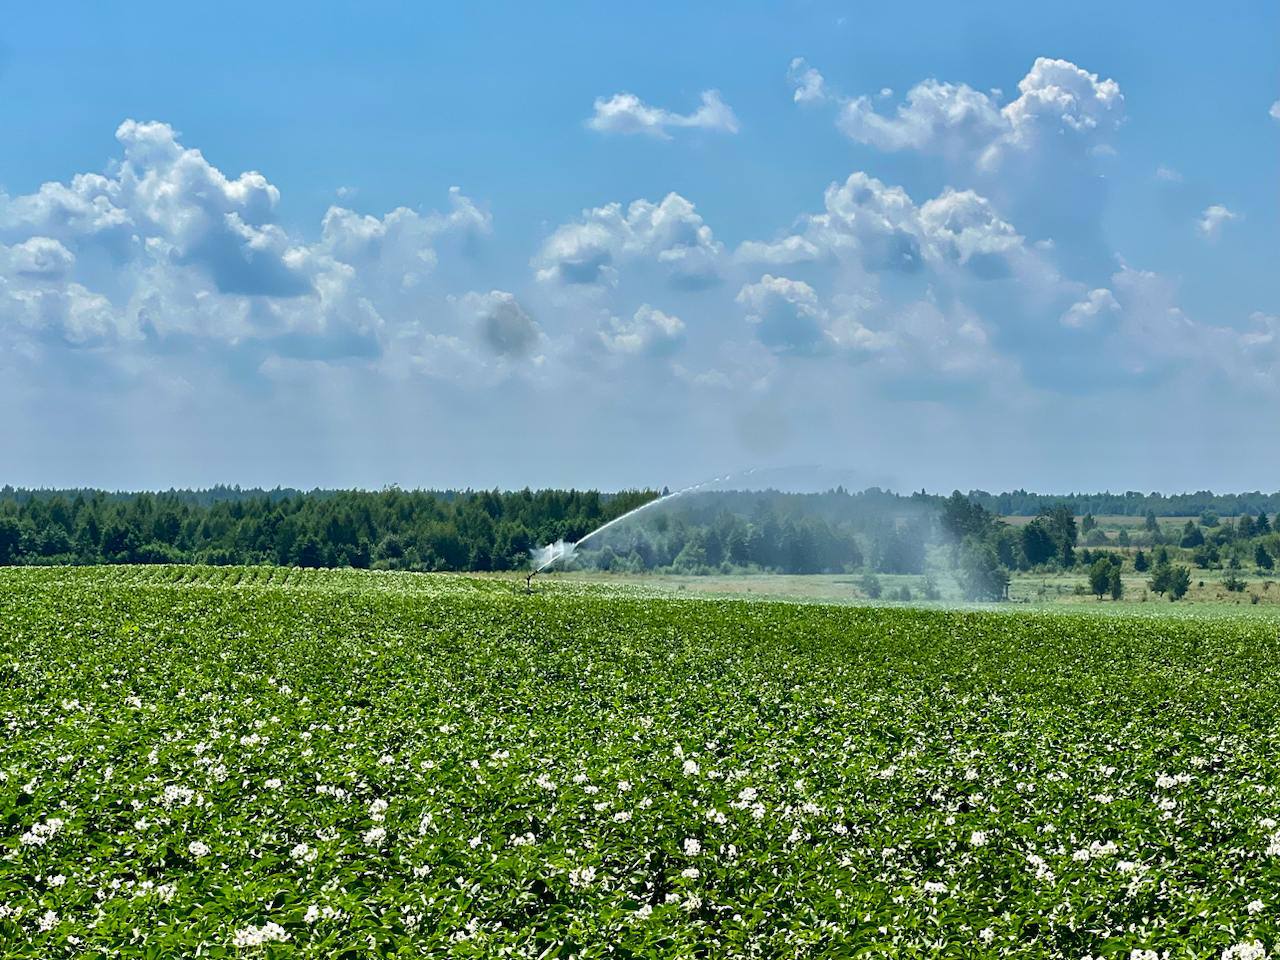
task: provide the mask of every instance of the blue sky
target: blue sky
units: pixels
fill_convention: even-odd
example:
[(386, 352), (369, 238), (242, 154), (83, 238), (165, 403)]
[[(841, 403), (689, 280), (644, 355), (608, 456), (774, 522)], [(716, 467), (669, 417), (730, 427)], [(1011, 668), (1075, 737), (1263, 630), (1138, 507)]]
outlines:
[(1, 435), (8, 482), (146, 487), (215, 483), (378, 486), (675, 485), (746, 467), (820, 463), (862, 481), (909, 487), (1271, 488), (1279, 460), (1280, 281), (1275, 265), (1280, 96), (1280, 16), (1270, 4), (1100, 4), (925, 4), (909, 8), (819, 2), (723, 6), (652, 3), (643, 13), (606, 5), (228, 4), (197, 10), (166, 4), (24, 6), (0, 28), (0, 109), (9, 148), (0, 153), (0, 399), (9, 411)]

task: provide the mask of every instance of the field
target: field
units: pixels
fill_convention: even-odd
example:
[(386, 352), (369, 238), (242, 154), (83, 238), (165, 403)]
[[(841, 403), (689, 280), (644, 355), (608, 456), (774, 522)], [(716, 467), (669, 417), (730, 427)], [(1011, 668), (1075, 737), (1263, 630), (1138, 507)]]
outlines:
[[(757, 599), (816, 601), (834, 603), (867, 603), (861, 573), (800, 575), (770, 574), (685, 575), (660, 573), (624, 574), (587, 570), (544, 574), (544, 580), (615, 587), (624, 586), (653, 589), (669, 593)], [(1126, 571), (1123, 579), (1125, 590), (1122, 601), (1100, 600), (1089, 591), (1087, 573), (1078, 569), (1066, 572), (1013, 572), (1009, 596), (1014, 603), (1040, 607), (1130, 608), (1147, 613), (1149, 607), (1158, 607), (1170, 614), (1171, 600), (1149, 591), (1149, 575)], [(1178, 607), (1209, 605), (1214, 608), (1241, 608), (1256, 605), (1275, 607), (1280, 604), (1280, 583), (1272, 573), (1262, 577), (1255, 572), (1193, 569), (1190, 589)], [(925, 575), (878, 574), (885, 599), (904, 586), (911, 590), (914, 605), (923, 604)], [(935, 578), (943, 597), (935, 606), (953, 606), (961, 601), (960, 589), (949, 572)], [(1238, 593), (1228, 589), (1223, 579), (1232, 575), (1239, 577), (1245, 588)], [(510, 573), (500, 577), (509, 581)]]
[(1256, 606), (1245, 615), (1196, 615), (1168, 602), (1110, 616), (1046, 610), (1003, 612), (743, 600), (556, 581), (527, 596), (503, 579), (234, 568), (127, 568), (0, 570), (0, 943), (5, 957), (851, 957), (1256, 957), (1280, 938), (1279, 619)]

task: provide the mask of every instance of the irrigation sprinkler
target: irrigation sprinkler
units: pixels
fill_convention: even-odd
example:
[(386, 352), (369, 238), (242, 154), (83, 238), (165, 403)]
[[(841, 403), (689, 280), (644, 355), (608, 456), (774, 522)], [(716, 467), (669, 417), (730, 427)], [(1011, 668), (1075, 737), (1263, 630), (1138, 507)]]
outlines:
[[(582, 537), (577, 542), (569, 542), (562, 539), (535, 549), (531, 551), (533, 568), (526, 578), (526, 592), (532, 593), (532, 579), (544, 570), (548, 569), (560, 560), (571, 558), (578, 547), (590, 539), (642, 512), (674, 498), (699, 490), (710, 485), (727, 481), (732, 475), (727, 475), (698, 483), (653, 499), (617, 517), (602, 524)], [(747, 474), (756, 472), (750, 469)]]

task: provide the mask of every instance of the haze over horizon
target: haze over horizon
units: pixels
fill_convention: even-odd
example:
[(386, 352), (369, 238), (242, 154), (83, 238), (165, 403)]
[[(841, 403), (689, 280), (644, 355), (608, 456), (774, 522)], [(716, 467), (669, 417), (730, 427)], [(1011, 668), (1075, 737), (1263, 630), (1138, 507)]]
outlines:
[(1280, 11), (1263, 3), (1224, 3), (1211, 18), (1189, 5), (1081, 3), (1068, 10), (1003, 3), (894, 10), (818, 1), (729, 10), (654, 4), (643, 15), (586, 4), (316, 10), (296, 3), (222, 5), (216, 14), (154, 3), (15, 8), (0, 31), (0, 112), (10, 147), (0, 155), (0, 485), (129, 489), (213, 486), (480, 488), (682, 486), (728, 472), (817, 462), (848, 487), (1069, 491), (1247, 491), (1279, 488), (1280, 274), (1275, 270), (1280, 129)]

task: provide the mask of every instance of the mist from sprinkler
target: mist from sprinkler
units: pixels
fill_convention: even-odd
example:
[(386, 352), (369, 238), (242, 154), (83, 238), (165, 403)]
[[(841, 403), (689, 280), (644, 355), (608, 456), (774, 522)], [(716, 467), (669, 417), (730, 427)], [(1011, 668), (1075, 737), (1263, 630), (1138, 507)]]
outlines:
[[(556, 564), (571, 559), (578, 547), (614, 526), (658, 505), (718, 483), (722, 483), (738, 475), (730, 474), (692, 485), (653, 499), (597, 527), (576, 541), (572, 542), (561, 540), (531, 550), (533, 570), (526, 576), (526, 589), (531, 590), (532, 579), (540, 573), (551, 568)], [(754, 470), (747, 470), (743, 476), (754, 472)]]

